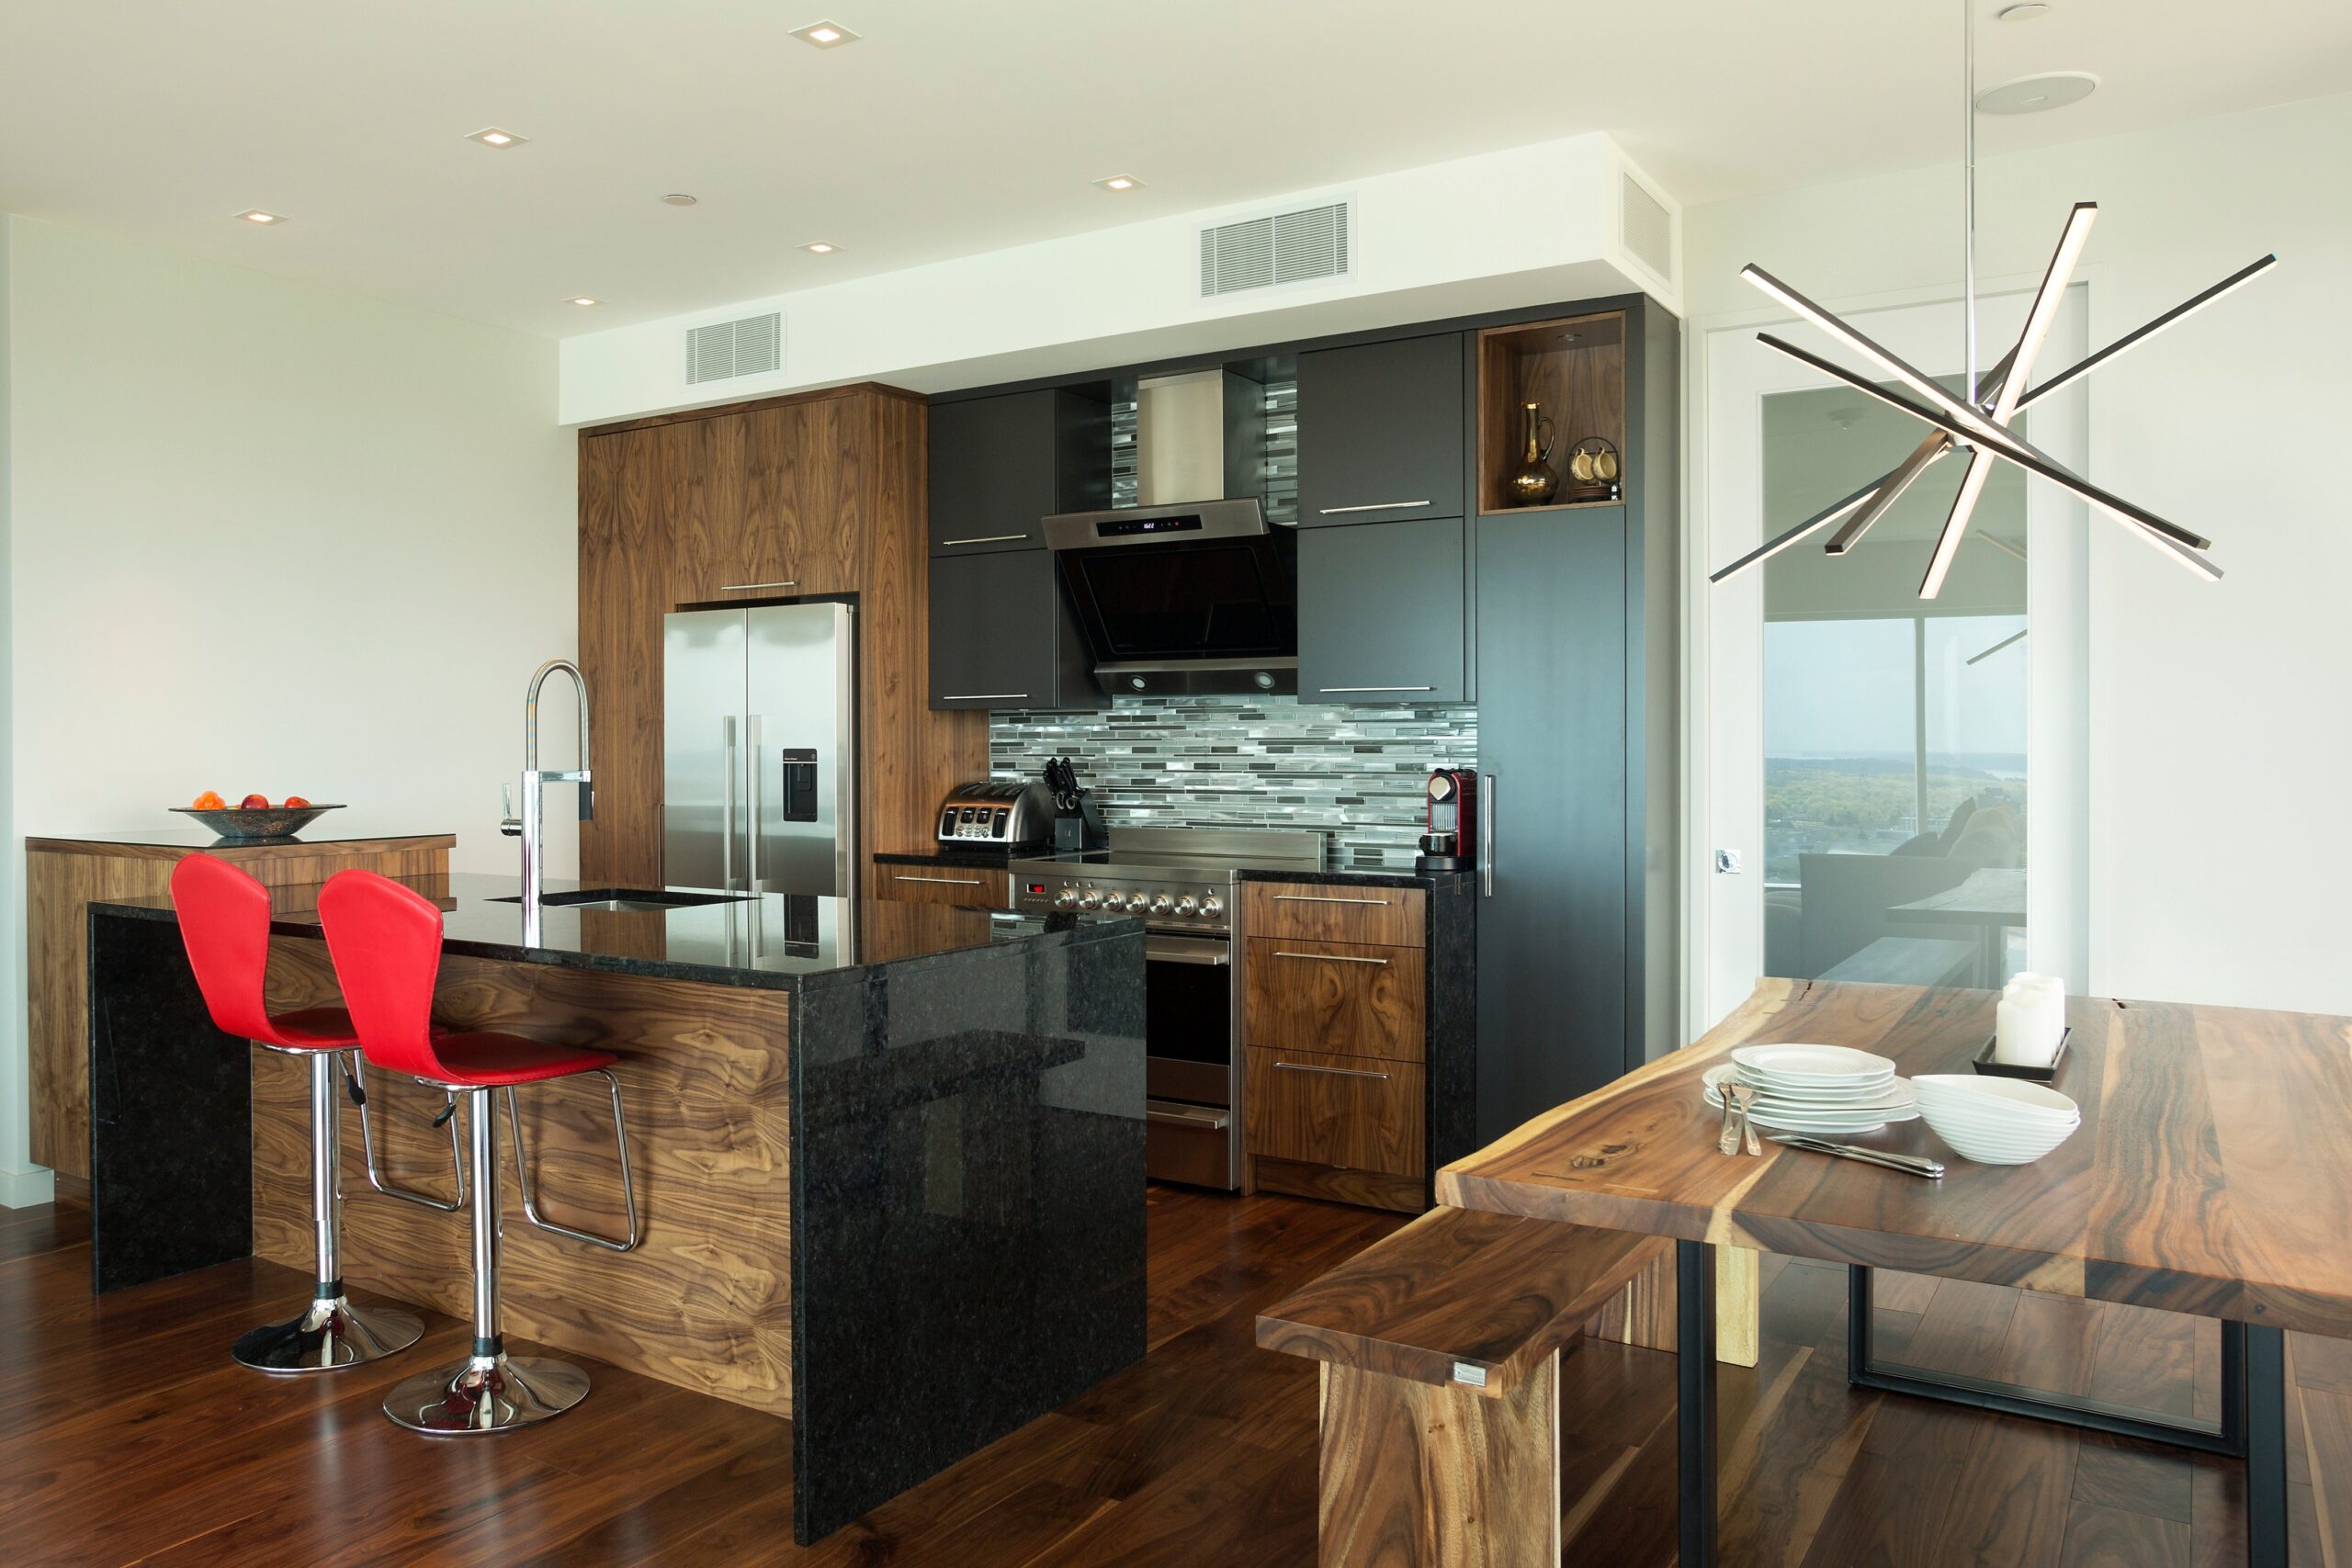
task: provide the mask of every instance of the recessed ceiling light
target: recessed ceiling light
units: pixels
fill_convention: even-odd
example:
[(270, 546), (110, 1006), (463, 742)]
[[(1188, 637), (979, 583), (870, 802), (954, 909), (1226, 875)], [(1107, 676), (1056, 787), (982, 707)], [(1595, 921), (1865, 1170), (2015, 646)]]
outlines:
[(680, 193), (672, 193), (662, 196), (660, 199), (662, 203), (679, 207), (689, 207), (696, 204), (698, 198), (691, 194)]
[(817, 254), (829, 254), (836, 251), (838, 247), (831, 243), (820, 241), (807, 243), (802, 248)]
[(2035, 19), (2046, 16), (2053, 7), (2041, 0), (2024, 0), (2024, 2), (2004, 7), (1996, 13), (1996, 20), (2014, 22)]
[(598, 299), (592, 297), (581, 296), (571, 298), (567, 302), (578, 307), (594, 307), (602, 302)]
[(1143, 182), (1129, 175), (1121, 174), (1092, 181), (1101, 187), (1113, 191), (1121, 192), (1141, 187)]
[(267, 226), (278, 224), (286, 220), (283, 216), (262, 209), (248, 209), (236, 215), (237, 219), (257, 226)]
[(497, 127), (488, 127), (468, 135), (466, 139), (494, 148), (508, 148), (524, 143), (530, 139)]
[(861, 35), (848, 29), (838, 23), (828, 19), (816, 22), (793, 30), (793, 35), (816, 47), (829, 49), (857, 40)]
[(2041, 112), (2068, 106), (2090, 96), (2100, 81), (2095, 74), (2082, 72), (2060, 72), (2030, 76), (1998, 85), (1980, 93), (1975, 100), (1978, 110), (1986, 114), (2018, 115)]

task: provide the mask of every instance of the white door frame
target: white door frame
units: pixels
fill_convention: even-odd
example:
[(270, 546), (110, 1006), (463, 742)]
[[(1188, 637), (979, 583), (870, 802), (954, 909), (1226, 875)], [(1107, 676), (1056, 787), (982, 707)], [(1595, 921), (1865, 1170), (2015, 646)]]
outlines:
[[(1682, 1040), (1695, 1040), (1747, 995), (1760, 964), (1763, 917), (1761, 819), (1761, 573), (1751, 572), (1718, 589), (1707, 575), (1764, 538), (1752, 480), (1761, 468), (1755, 420), (1726, 431), (1718, 406), (1728, 391), (1713, 376), (1728, 337), (1793, 321), (1784, 310), (1767, 308), (1697, 318), (1684, 338), (1682, 684)], [(2029, 964), (2066, 976), (2078, 992), (2087, 982), (2087, 556), (2083, 505), (2048, 485), (2029, 483)], [(2010, 275), (1980, 281), (1980, 364), (1990, 364), (2014, 335), (2039, 275)], [(2035, 440), (2064, 460), (2087, 463), (2086, 393), (2078, 388), (2037, 408)], [(1831, 299), (1826, 308), (1844, 317), (1958, 305), (1958, 290), (1947, 286)], [(2086, 337), (2103, 267), (2081, 268), (2082, 309), (2070, 308), (2044, 352), (2044, 371), (2070, 363)], [(1925, 318), (1856, 325), (1933, 367), (1954, 358), (1956, 309), (1939, 343), (1909, 341), (1925, 330)], [(1756, 367), (1737, 396), (1834, 384), (1792, 360), (1785, 375)], [(1713, 869), (1716, 847), (1740, 849), (1746, 865), (1736, 879)], [(1724, 788), (1719, 767), (1754, 768), (1754, 780)], [(1728, 466), (1718, 442), (1745, 443)], [(1727, 466), (1747, 475), (1746, 490), (1723, 473)], [(1820, 335), (1800, 324), (1791, 335), (1799, 341)], [(1774, 532), (1798, 520), (1772, 518)]]

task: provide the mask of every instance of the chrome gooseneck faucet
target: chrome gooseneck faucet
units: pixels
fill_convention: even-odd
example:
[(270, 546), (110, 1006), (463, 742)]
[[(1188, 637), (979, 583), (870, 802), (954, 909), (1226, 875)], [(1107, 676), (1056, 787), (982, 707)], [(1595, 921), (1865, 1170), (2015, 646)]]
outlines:
[[(558, 658), (542, 665), (529, 681), (524, 707), (524, 761), (520, 821), (509, 819), (521, 840), (522, 905), (525, 945), (538, 945), (543, 930), (544, 786), (549, 784), (571, 783), (579, 785), (579, 818), (583, 822), (594, 818), (594, 792), (590, 764), (590, 716), (584, 676), (574, 662)], [(541, 688), (549, 675), (559, 670), (569, 674), (576, 689), (578, 716), (578, 766), (570, 771), (543, 771), (538, 764), (538, 705)]]

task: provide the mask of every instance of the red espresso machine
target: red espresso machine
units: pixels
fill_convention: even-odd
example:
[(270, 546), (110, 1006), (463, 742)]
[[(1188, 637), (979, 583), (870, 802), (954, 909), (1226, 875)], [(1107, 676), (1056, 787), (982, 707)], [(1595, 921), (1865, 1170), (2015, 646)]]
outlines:
[(1453, 871), (1473, 869), (1477, 863), (1476, 814), (1477, 775), (1474, 769), (1442, 768), (1432, 772), (1427, 784), (1426, 820), (1416, 866), (1424, 871)]

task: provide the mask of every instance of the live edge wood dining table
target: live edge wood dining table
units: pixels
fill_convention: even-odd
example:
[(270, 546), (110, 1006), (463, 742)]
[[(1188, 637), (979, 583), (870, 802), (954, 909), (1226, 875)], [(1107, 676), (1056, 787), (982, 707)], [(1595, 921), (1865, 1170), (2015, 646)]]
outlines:
[[(1761, 1158), (1717, 1153), (1721, 1117), (1702, 1105), (1701, 1075), (1744, 1043), (1802, 1042), (1852, 1045), (1893, 1058), (1903, 1075), (1962, 1072), (1993, 1031), (1995, 992), (1769, 979), (1701, 1041), (1537, 1120), (1439, 1174), (1441, 1203), (1669, 1237), (1677, 1242), (1680, 1568), (1715, 1562), (1714, 1248), (1734, 1246), (1846, 1264), (1857, 1274), (1881, 1267), (2216, 1318), (2224, 1322), (2222, 1421), (2193, 1445), (2246, 1459), (2248, 1562), (2258, 1568), (2287, 1562), (2285, 1330), (2352, 1338), (2352, 1020), (2316, 1015), (2085, 998), (2069, 998), (2070, 1043), (2055, 1086), (2081, 1106), (2081, 1128), (2053, 1153), (2029, 1166), (1990, 1167), (1961, 1159), (1915, 1121), (1861, 1140), (1942, 1158), (1950, 1174), (1939, 1182), (1767, 1143)], [(2084, 1406), (2003, 1400), (1978, 1388), (1964, 1402), (2101, 1425)]]

